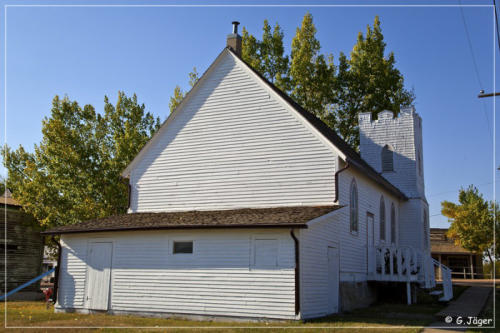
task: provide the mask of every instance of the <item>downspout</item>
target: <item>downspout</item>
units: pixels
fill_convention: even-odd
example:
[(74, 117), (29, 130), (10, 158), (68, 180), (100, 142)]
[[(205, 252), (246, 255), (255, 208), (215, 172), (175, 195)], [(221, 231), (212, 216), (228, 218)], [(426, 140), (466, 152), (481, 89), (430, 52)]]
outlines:
[(334, 202), (338, 202), (339, 198), (339, 174), (349, 168), (350, 166), (349, 162), (346, 159), (346, 165), (335, 173), (335, 197)]
[(297, 316), (300, 312), (300, 271), (299, 250), (299, 242), (297, 238), (294, 233), (294, 229), (291, 229), (291, 230), (290, 234), (294, 241), (295, 245), (295, 313)]
[(53, 297), (54, 304), (57, 303), (58, 290), (59, 280), (59, 275), (61, 263), (62, 248), (59, 241), (58, 241), (53, 237), (52, 236), (52, 241), (57, 245), (58, 249), (57, 266), (55, 272), (54, 288)]

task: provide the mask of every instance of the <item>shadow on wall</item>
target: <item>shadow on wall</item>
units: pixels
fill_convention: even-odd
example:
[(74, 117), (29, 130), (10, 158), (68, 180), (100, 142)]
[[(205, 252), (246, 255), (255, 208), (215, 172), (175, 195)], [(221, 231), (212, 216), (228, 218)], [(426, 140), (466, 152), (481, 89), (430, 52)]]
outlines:
[[(420, 188), (419, 180), (423, 175), (422, 157), (416, 157), (423, 152), (415, 150), (415, 159), (408, 157), (408, 151), (405, 155), (400, 151), (408, 150), (407, 143), (414, 139), (406, 137), (402, 138), (400, 142), (393, 142), (395, 139), (388, 134), (386, 134), (391, 142), (385, 142), (382, 140), (375, 141), (360, 130), (360, 140), (363, 144), (364, 151), (363, 154), (370, 162), (369, 164), (379, 173), (391, 183), (402, 191), (408, 198), (415, 199), (407, 202), (401, 202), (398, 209), (397, 215), (397, 220), (400, 245), (405, 246), (413, 246), (421, 250), (422, 246), (430, 248), (429, 208), (425, 198), (419, 201), (420, 193), (424, 193), (424, 188)], [(390, 206), (386, 207), (386, 228), (390, 226)], [(392, 156), (392, 163), (387, 161), (388, 156)], [(421, 243), (422, 237), (427, 238), (427, 242)], [(392, 164), (392, 171), (382, 171), (391, 167)], [(409, 117), (406, 114), (399, 117)], [(414, 136), (409, 131), (408, 136)], [(390, 149), (384, 149), (387, 145)], [(392, 117), (388, 120), (393, 121)]]
[(58, 285), (58, 289), (59, 287), (58, 296), (57, 294), (59, 304), (63, 304), (67, 307), (76, 307), (81, 305), (80, 302), (75, 300), (76, 290), (75, 285), (75, 281), (72, 275), (68, 273), (67, 265), (68, 261), (69, 253), (77, 257), (76, 253), (70, 249), (66, 248), (62, 248), (61, 266), (59, 272), (59, 281), (63, 283)]

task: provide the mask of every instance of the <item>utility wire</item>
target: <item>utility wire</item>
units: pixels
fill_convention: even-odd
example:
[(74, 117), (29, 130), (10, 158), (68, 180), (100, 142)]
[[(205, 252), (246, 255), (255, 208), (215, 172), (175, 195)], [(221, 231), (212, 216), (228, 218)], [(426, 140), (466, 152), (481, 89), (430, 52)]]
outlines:
[(457, 1), (459, 2), (460, 6), (459, 5), (462, 20), (463, 22), (467, 40), (469, 49), (472, 57), (473, 65), (478, 83), (481, 89), (483, 89), (483, 85), (481, 80), (480, 77), (478, 68), (474, 53), (471, 39), (467, 23), (465, 17), (464, 10), (463, 12), (462, 4), (461, 0)]
[(498, 24), (498, 19), (496, 7), (496, 0), (493, 0), (494, 11), (495, 15), (495, 24), (497, 35), (497, 40), (499, 48), (499, 53), (500, 51), (500, 34)]
[[(462, 20), (463, 22), (467, 40), (469, 49), (471, 54), (473, 65), (476, 76), (480, 89), (480, 90), (484, 90), (482, 82), (480, 78), (479, 72), (476, 60), (469, 31), (467, 23), (465, 17), (461, 0), (458, 0), (460, 7), (459, 5)], [(493, 136), (492, 131), (490, 127), (490, 123), (488, 115), (486, 110), (483, 106), (483, 111), (486, 119), (487, 125), (491, 140), (493, 143)], [(499, 41), (499, 48), (500, 46), (500, 39)], [(495, 13), (496, 15), (496, 11), (495, 9)], [(498, 30), (498, 25), (497, 28)]]

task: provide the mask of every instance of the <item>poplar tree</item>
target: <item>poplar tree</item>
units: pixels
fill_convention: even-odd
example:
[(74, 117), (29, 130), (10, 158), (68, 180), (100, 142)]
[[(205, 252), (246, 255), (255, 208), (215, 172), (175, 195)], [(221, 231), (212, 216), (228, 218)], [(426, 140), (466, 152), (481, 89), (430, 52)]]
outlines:
[[(359, 145), (358, 115), (362, 112), (371, 112), (374, 119), (382, 110), (391, 110), (397, 115), (401, 107), (411, 106), (415, 99), (414, 91), (405, 89), (403, 76), (395, 66), (395, 57), (393, 51), (386, 55), (386, 47), (378, 16), (375, 18), (373, 26), (368, 25), (365, 35), (360, 32), (349, 58), (343, 52), (339, 52), (338, 65), (334, 65), (333, 54), (322, 54), (320, 42), (316, 37), (316, 30), (311, 13), (306, 13), (293, 38), (290, 56), (286, 55), (283, 40), (285, 35), (277, 22), (272, 30), (268, 21), (264, 20), (261, 40), (250, 34), (246, 28), (242, 28), (242, 58), (257, 71), (307, 110), (313, 113), (339, 134), (350, 145), (356, 150)], [(174, 110), (186, 95), (178, 85), (169, 103), (170, 111)]]
[(289, 59), (284, 53), (284, 46), (283, 42), (284, 34), (278, 23), (272, 29), (267, 20), (264, 20), (262, 39), (259, 40), (248, 32), (244, 26), (242, 30), (242, 58), (268, 80), (276, 85), (283, 90), (287, 90), (288, 86), (288, 81)]
[(354, 147), (359, 147), (359, 138), (358, 115), (362, 112), (371, 112), (374, 118), (383, 110), (392, 110), (396, 116), (399, 112), (400, 108), (412, 105), (415, 99), (414, 92), (405, 89), (403, 76), (395, 66), (395, 57), (392, 51), (385, 57), (386, 44), (381, 30), (379, 17), (375, 16), (373, 27), (367, 26), (366, 34), (359, 33), (355, 44), (348, 60), (342, 53), (339, 60), (339, 70), (334, 87), (333, 111), (328, 118), (329, 125), (338, 129), (343, 138)]
[[(174, 88), (173, 96), (170, 97), (169, 107), (170, 113), (173, 112), (182, 101), (186, 95), (187, 93), (183, 92), (182, 88), (178, 85)], [(196, 67), (193, 67), (193, 71), (188, 74), (189, 80), (189, 85), (191, 89), (196, 83), (199, 79), (199, 75), (196, 69)]]
[(288, 65), (289, 59), (284, 53), (284, 47), (283, 42), (284, 34), (279, 24), (275, 25), (273, 30), (271, 33), (271, 27), (266, 19), (264, 21), (262, 41), (260, 44), (260, 56), (263, 69), (263, 74), (270, 82), (282, 84), (283, 79), (288, 76)]
[(260, 73), (264, 76), (264, 67), (261, 60), (260, 53), (260, 43), (253, 35), (249, 33), (245, 27), (243, 27), (242, 32), (242, 58), (251, 66)]
[[(447, 201), (441, 202), (442, 210), (442, 214), (448, 218), (451, 225), (448, 231), (448, 236), (452, 239), (454, 239), (456, 244), (461, 246), (470, 251), (480, 253), (489, 258), (490, 262), (493, 262), (493, 257), (498, 255), (498, 248), (495, 254), (493, 238), (494, 229), (499, 230), (498, 221), (495, 221), (495, 217), (499, 215), (498, 204), (493, 201), (489, 202), (483, 198), (476, 187), (471, 185), (466, 189), (459, 190), (458, 204)], [(495, 222), (496, 228), (493, 227)]]
[(313, 23), (313, 19), (311, 14), (307, 12), (302, 21), (301, 27), (296, 29), (296, 33), (292, 41), (290, 69), (291, 97), (304, 108), (313, 113), (320, 118), (324, 119), (326, 115), (327, 105), (332, 101), (332, 88), (334, 81), (335, 68), (333, 64), (333, 56), (320, 54), (320, 43), (316, 36), (316, 29)]
[(32, 215), (44, 226), (48, 227), (75, 223), (82, 220), (107, 216), (126, 212), (128, 199), (128, 183), (121, 178), (121, 173), (159, 127), (159, 119), (145, 111), (145, 106), (138, 103), (136, 96), (128, 97), (120, 91), (115, 106), (105, 97), (104, 114), (97, 113), (92, 105), (86, 105), (82, 108), (76, 101), (72, 101), (67, 97), (61, 99), (57, 96), (53, 99), (51, 114), (42, 121), (42, 141), (34, 146), (33, 153), (26, 151), (22, 145), (16, 150), (6, 146), (3, 151), (4, 164), (8, 172), (9, 187), (12, 191), (14, 198), (23, 206), (23, 210)]

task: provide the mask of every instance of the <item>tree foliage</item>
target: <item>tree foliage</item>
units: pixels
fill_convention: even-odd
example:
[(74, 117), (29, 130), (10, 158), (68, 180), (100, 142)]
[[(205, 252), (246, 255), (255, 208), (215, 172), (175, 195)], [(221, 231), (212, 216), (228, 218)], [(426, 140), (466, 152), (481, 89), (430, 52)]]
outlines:
[(335, 130), (351, 145), (356, 149), (359, 144), (358, 113), (371, 112), (374, 117), (383, 110), (390, 110), (397, 114), (401, 107), (410, 106), (416, 98), (413, 92), (405, 89), (403, 76), (395, 66), (395, 55), (391, 52), (386, 56), (386, 46), (381, 29), (379, 17), (375, 17), (373, 27), (367, 26), (366, 35), (360, 32), (349, 58), (343, 52), (339, 53), (338, 64), (335, 66), (333, 54), (322, 54), (320, 42), (316, 37), (317, 30), (314, 24), (312, 14), (306, 13), (292, 40), (290, 57), (285, 54), (283, 44), (284, 34), (277, 23), (272, 34), (268, 22), (264, 20), (263, 35), (260, 41), (243, 27), (242, 37), (242, 58), (269, 80), (274, 83), (303, 107), (313, 113)]
[(53, 226), (71, 224), (82, 220), (122, 213), (126, 212), (128, 196), (128, 185), (121, 178), (120, 174), (159, 127), (159, 119), (145, 111), (145, 105), (139, 105), (136, 96), (128, 97), (120, 91), (115, 106), (105, 97), (104, 114), (97, 113), (92, 105), (85, 105), (82, 109), (76, 101), (72, 101), (67, 97), (61, 99), (57, 96), (53, 99), (51, 115), (42, 122), (42, 141), (35, 146), (32, 154), (20, 146), (16, 151), (6, 146), (3, 150), (4, 164), (8, 171), (9, 187), (26, 212), (32, 214), (43, 226)]
[(284, 53), (284, 46), (283, 42), (284, 34), (278, 23), (272, 29), (267, 20), (264, 20), (262, 36), (261, 41), (249, 33), (244, 26), (242, 30), (242, 58), (260, 73), (268, 80), (274, 83), (279, 87), (285, 88), (286, 82), (283, 80), (288, 77), (289, 58)]
[(334, 84), (335, 75), (335, 69), (332, 55), (326, 56), (320, 53), (320, 42), (316, 38), (316, 29), (313, 23), (312, 15), (308, 13), (304, 17), (300, 28), (297, 28), (295, 36), (292, 41), (291, 53), (290, 76), (291, 87), (290, 94), (293, 99), (307, 110), (313, 113), (321, 119), (325, 119), (325, 112), (332, 99), (332, 88)]
[(0, 195), (2, 195), (4, 193), (5, 189), (5, 180), (3, 176), (0, 176)]
[[(173, 95), (174, 96), (170, 97), (169, 108), (170, 112), (173, 112), (182, 101), (186, 95), (187, 93), (183, 92), (180, 86), (178, 84), (174, 89)], [(196, 83), (199, 79), (199, 75), (196, 69), (196, 67), (194, 67), (192, 72), (188, 73), (189, 79), (189, 83), (191, 89)]]
[[(489, 258), (491, 262), (494, 254), (493, 249), (494, 217), (498, 215), (498, 204), (485, 200), (478, 190), (478, 189), (471, 185), (466, 189), (461, 189), (459, 192), (458, 204), (447, 201), (442, 201), (442, 214), (448, 218), (451, 225), (448, 232), (448, 236), (455, 240), (456, 244), (461, 246), (470, 251), (481, 253)], [(496, 230), (499, 229), (497, 224)]]
[(401, 107), (411, 106), (415, 98), (414, 92), (404, 89), (404, 77), (395, 66), (395, 57), (392, 51), (385, 57), (386, 44), (380, 26), (380, 21), (377, 15), (373, 27), (367, 26), (366, 34), (359, 33), (349, 59), (341, 53), (339, 61), (339, 71), (335, 87), (334, 110), (329, 118), (332, 127), (337, 127), (339, 131), (346, 141), (355, 146), (359, 146), (358, 114), (364, 112), (370, 112), (374, 118), (380, 111), (387, 110), (393, 111), (396, 116)]

